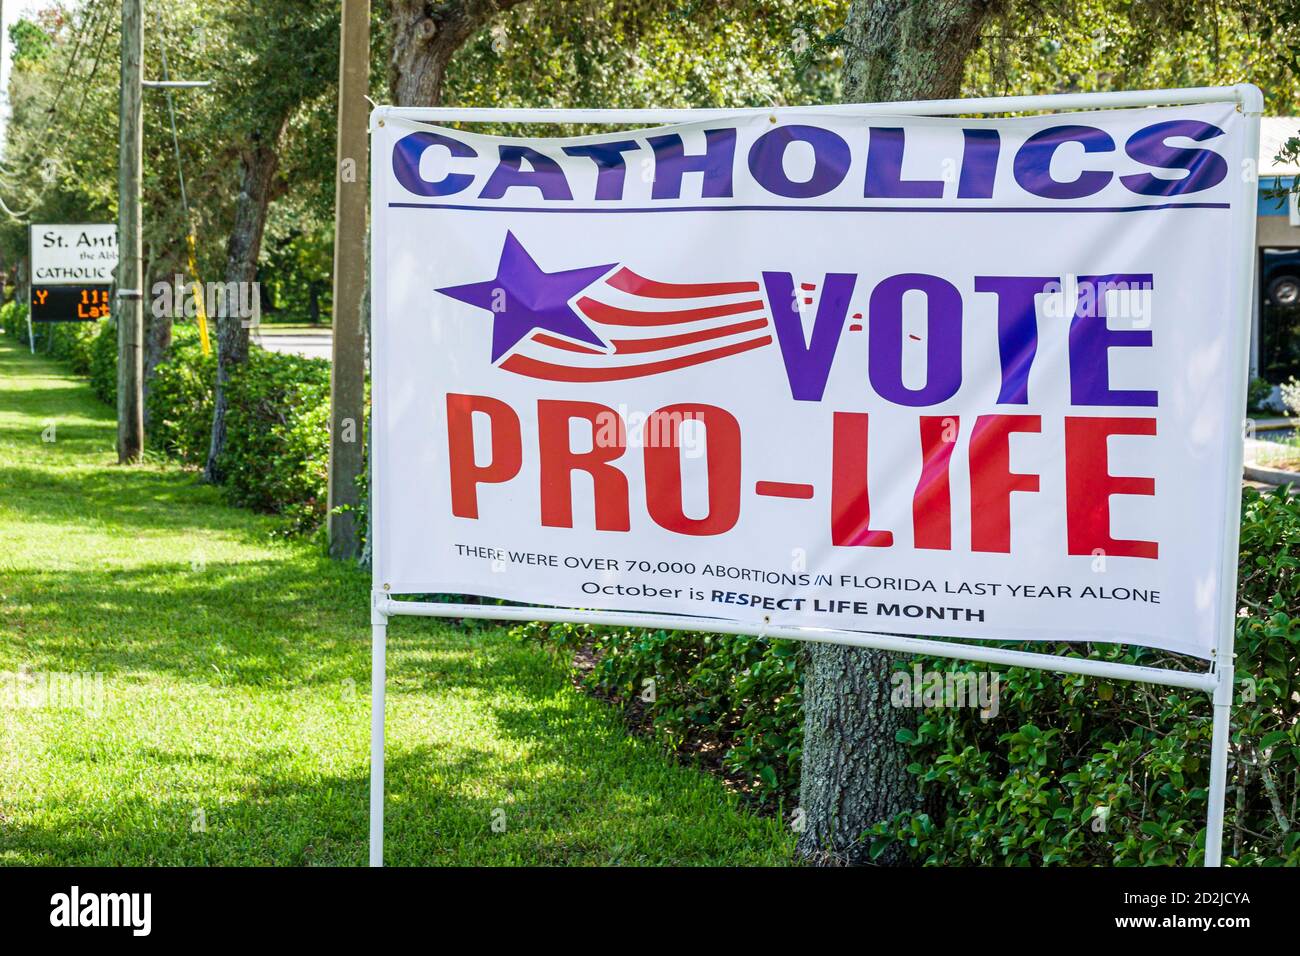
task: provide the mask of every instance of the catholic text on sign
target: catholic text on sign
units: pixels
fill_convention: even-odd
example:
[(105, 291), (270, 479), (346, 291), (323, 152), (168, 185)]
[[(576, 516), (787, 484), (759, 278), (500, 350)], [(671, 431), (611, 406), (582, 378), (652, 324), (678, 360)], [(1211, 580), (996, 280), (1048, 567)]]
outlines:
[(1225, 321), (1248, 279), (1224, 245), (1252, 212), (1239, 200), (1249, 161), (1242, 114), (1228, 103), (993, 120), (809, 115), (755, 116), (572, 139), (497, 138), (396, 120), (374, 132), (376, 475), (376, 579), (393, 594), (443, 591), (578, 608), (667, 612), (754, 623), (953, 637), (1129, 642), (1210, 658), (1226, 593), (1224, 511), (1239, 479), (1222, 467), (1239, 438), (1239, 323)]
[(33, 224), (30, 235), (31, 287), (31, 317), (33, 321), (92, 321), (110, 315), (110, 293), (118, 258), (117, 233), (115, 224)]

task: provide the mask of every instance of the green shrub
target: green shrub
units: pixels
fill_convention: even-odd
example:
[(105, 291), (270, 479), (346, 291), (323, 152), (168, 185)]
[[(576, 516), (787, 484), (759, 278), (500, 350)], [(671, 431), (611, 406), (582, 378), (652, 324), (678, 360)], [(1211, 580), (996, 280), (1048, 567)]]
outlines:
[(1300, 416), (1300, 380), (1293, 377), (1280, 386), (1281, 398), (1283, 404), (1290, 415)]
[[(92, 377), (92, 387), (100, 398), (111, 403), (115, 400), (116, 386), (116, 330), (110, 321), (86, 321), (82, 322), (40, 322), (33, 325), (32, 336), (36, 351), (66, 362), (75, 374)], [(11, 299), (0, 307), (0, 324), (8, 334), (25, 342), (28, 338), (27, 325), (28, 305)], [(105, 355), (96, 358), (101, 349)], [(99, 374), (98, 381), (94, 374), (97, 370)]]
[(90, 344), (88, 377), (93, 392), (102, 401), (110, 405), (116, 405), (117, 385), (117, 359), (118, 355), (117, 326), (115, 319), (98, 323), (99, 333)]
[(88, 375), (91, 368), (96, 340), (106, 322), (61, 322), (57, 323), (42, 323), (39, 327), (38, 350), (44, 345), (50, 355), (68, 363), (74, 373), (80, 375)]
[(292, 531), (307, 531), (318, 525), (325, 515), (327, 495), (329, 392), (329, 363), (323, 360), (271, 353), (256, 347), (250, 349), (249, 361), (233, 373), (228, 389), (227, 443), (218, 463), (228, 498), (235, 504), (284, 515)]
[[(936, 865), (989, 864), (1148, 865), (1199, 863), (1203, 859), (1212, 711), (1206, 694), (1015, 668), (1000, 672), (998, 716), (986, 722), (973, 710), (935, 708), (924, 711), (916, 734), (903, 734), (914, 753), (911, 767), (935, 816), (905, 814), (874, 829), (874, 851), (900, 840), (915, 861)], [(1297, 695), (1300, 685), (1300, 500), (1281, 491), (1264, 495), (1248, 490), (1243, 508), (1236, 674), (1227, 806), (1225, 858), (1240, 864), (1300, 864), (1300, 832), (1295, 827), (1300, 761)], [(1169, 655), (1147, 649), (1098, 649), (1106, 659), (1138, 664), (1164, 664)], [(974, 671), (979, 667), (924, 659), (924, 669)]]
[[(76, 322), (38, 322), (33, 325), (32, 338), (36, 351), (68, 363), (75, 374), (86, 375), (90, 372), (92, 349), (104, 323), (96, 321)], [(0, 309), (0, 322), (8, 330), (12, 323), (15, 336), (27, 340), (26, 321), (28, 307), (22, 303), (10, 302)]]
[[(247, 364), (234, 372), (229, 386), (226, 447), (220, 463), (226, 495), (235, 504), (285, 515), (289, 531), (311, 531), (321, 523), (327, 503), (329, 363), (268, 352), (254, 345)], [(148, 447), (193, 465), (204, 463), (210, 443), (216, 363), (215, 355), (202, 356), (195, 325), (175, 324), (167, 357), (157, 366), (147, 391)], [(75, 372), (88, 375), (94, 393), (111, 405), (116, 399), (117, 345), (115, 322), (61, 323), (48, 326), (41, 333), (50, 353), (69, 362)], [(0, 308), (0, 321), (25, 321), (25, 306), (11, 302)]]
[(11, 298), (0, 307), (0, 325), (8, 335), (14, 338), (23, 339), (27, 336), (27, 320), (28, 308), (27, 304)]
[(60, 360), (68, 361), (70, 357), (72, 338), (71, 333), (73, 324), (60, 322), (35, 323), (34, 331), (37, 351)]
[(147, 446), (192, 465), (200, 465), (205, 462), (210, 443), (216, 363), (215, 355), (203, 356), (195, 333), (191, 327), (176, 326), (173, 331), (173, 342), (167, 358), (156, 367), (147, 396)]
[[(40, 322), (33, 324), (32, 335), (36, 350), (69, 363), (75, 374), (88, 375), (90, 368), (90, 357), (94, 344), (106, 322), (86, 321), (82, 322)], [(26, 344), (28, 340), (27, 318), (29, 310), (27, 303), (10, 299), (0, 306), (0, 326), (5, 334)]]
[(799, 756), (802, 744), (802, 691), (798, 643), (744, 636), (532, 623), (519, 630), (522, 636), (572, 649), (589, 648), (595, 664), (583, 679), (589, 688), (639, 709), (649, 721), (654, 737), (673, 750), (714, 752), (720, 748), (721, 768), (760, 803), (774, 802), (797, 793)]
[(100, 336), (104, 335), (109, 324), (103, 320), (92, 323), (79, 324), (70, 344), (68, 358), (70, 366), (75, 374), (88, 376), (93, 365), (94, 355)]

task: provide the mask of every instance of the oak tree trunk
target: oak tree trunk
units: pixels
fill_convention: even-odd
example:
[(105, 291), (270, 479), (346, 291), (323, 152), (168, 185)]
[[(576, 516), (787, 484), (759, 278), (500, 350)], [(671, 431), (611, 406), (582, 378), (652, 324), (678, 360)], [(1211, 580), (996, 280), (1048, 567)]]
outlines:
[[(227, 283), (251, 283), (256, 279), (257, 266), (269, 205), (273, 197), (274, 181), (279, 162), (278, 144), (283, 127), (280, 123), (272, 137), (257, 140), (241, 156), (241, 184), (234, 224), (228, 243), (225, 279)], [(238, 302), (252, 301), (251, 295), (223, 296), (224, 306), (214, 318), (216, 328), (217, 372), (214, 396), (214, 412), (210, 446), (204, 474), (207, 481), (216, 483), (222, 479), (219, 460), (226, 441), (227, 388), (232, 372), (248, 359), (249, 331), (237, 307)], [(227, 285), (227, 289), (245, 287)]]
[(389, 34), (392, 39), (388, 71), (389, 87), (394, 104), (400, 106), (435, 106), (441, 104), (446, 69), (459, 48), (497, 14), (520, 4), (526, 0), (446, 0), (438, 4), (424, 0), (389, 0)]
[[(388, 69), (388, 81), (391, 101), (398, 106), (435, 106), (441, 104), (446, 71), (455, 54), (464, 43), (495, 16), (528, 0), (445, 0), (439, 4), (423, 0), (390, 0), (388, 29), (391, 42)], [(362, 552), (358, 560), (363, 567), (369, 567), (371, 559), (372, 520), (368, 491), (365, 506), (367, 525)], [(370, 334), (370, 298), (367, 277), (367, 289), (363, 301), (363, 314), (367, 338)], [(371, 428), (366, 424), (368, 488), (371, 464)]]
[(1006, 8), (1009, 0), (852, 0), (844, 31), (845, 57), (842, 78), (844, 101), (865, 103), (923, 99), (944, 99), (959, 96), (966, 61), (979, 45), (983, 25)]
[(26, 256), (21, 256), (18, 260), (15, 271), (14, 292), (15, 301), (25, 304), (30, 303), (30, 282), (29, 261)]
[[(916, 780), (906, 769), (910, 759), (906, 746), (895, 739), (898, 731), (914, 727), (916, 714), (909, 708), (890, 706), (890, 676), (895, 658), (890, 652), (812, 643), (804, 690), (805, 726), (800, 799), (804, 827), (798, 839), (798, 852), (813, 863), (858, 864), (869, 862), (869, 844), (862, 836), (874, 824), (919, 808)], [(957, 97), (966, 60), (978, 45), (982, 26), (1005, 6), (1006, 0), (853, 0), (844, 31), (843, 99), (847, 102), (873, 102)], [(893, 847), (874, 862), (901, 866), (907, 862), (901, 847)]]
[(156, 315), (146, 312), (146, 322), (144, 367), (145, 425), (147, 431), (151, 425), (149, 413), (149, 398), (158, 366), (165, 360), (172, 344), (173, 334), (173, 319), (170, 313)]
[[(149, 398), (157, 367), (166, 359), (173, 338), (173, 317), (171, 311), (155, 307), (150, 293), (145, 298), (144, 321), (145, 327), (144, 376), (143, 384), (145, 401), (144, 410), (146, 431), (150, 428)], [(150, 244), (143, 271), (143, 288), (151, 292), (154, 287), (154, 273), (156, 261), (154, 246)]]

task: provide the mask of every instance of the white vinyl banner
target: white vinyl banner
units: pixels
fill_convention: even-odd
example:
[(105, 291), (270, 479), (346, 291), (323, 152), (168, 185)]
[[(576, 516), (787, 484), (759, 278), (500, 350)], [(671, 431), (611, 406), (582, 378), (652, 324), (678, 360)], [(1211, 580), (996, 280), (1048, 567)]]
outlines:
[(941, 637), (1132, 643), (1210, 658), (1235, 558), (1225, 540), (1225, 509), (1234, 508), (1240, 480), (1225, 467), (1240, 436), (1238, 381), (1248, 338), (1232, 238), (1243, 234), (1242, 177), (1254, 175), (1241, 114), (1228, 104), (995, 119), (952, 119), (820, 114), (742, 117), (568, 139), (498, 138), (381, 115), (373, 127), (373, 318), (375, 579), (389, 593), (461, 593), (560, 607), (675, 613), (740, 621)]

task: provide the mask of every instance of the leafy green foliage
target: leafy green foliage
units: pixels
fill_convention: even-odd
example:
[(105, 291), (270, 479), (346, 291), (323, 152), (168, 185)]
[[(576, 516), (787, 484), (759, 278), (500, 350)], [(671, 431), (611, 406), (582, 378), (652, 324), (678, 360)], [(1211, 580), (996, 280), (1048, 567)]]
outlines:
[[(285, 134), (277, 144), (282, 163), (273, 194), (281, 196), (292, 182), (291, 217), (297, 229), (327, 229), (332, 221), (339, 3), (335, 0), (157, 0), (146, 7), (144, 75), (161, 79), (165, 53), (171, 78), (211, 80), (211, 88), (171, 93), (178, 135), (174, 146), (166, 93), (148, 93), (144, 110), (143, 237), (146, 289), (179, 273), (189, 275), (185, 237), (190, 223), (197, 238), (197, 265), (201, 279), (222, 277), (239, 188), (240, 153), (288, 116)], [(2, 151), (7, 174), (2, 197), (9, 208), (27, 214), (0, 222), (0, 259), (11, 264), (27, 254), (27, 222), (110, 222), (116, 219), (118, 76), (114, 64), (120, 45), (120, 5), (108, 0), (75, 0), (21, 21), (10, 31), (19, 47), (8, 82), (11, 110)], [(187, 224), (180, 198), (177, 159), (184, 171), (192, 222)]]
[(47, 32), (31, 20), (20, 19), (9, 28), (9, 38), (13, 46), (13, 65), (17, 68), (22, 68), (34, 63), (40, 63), (48, 58), (53, 48), (53, 42)]
[(89, 380), (93, 392), (101, 401), (109, 405), (116, 405), (117, 385), (118, 335), (116, 321), (110, 321), (98, 323), (98, 333), (91, 343), (90, 354)]
[(800, 649), (796, 643), (741, 635), (701, 634), (657, 630), (592, 628), (577, 625), (529, 623), (516, 632), (528, 639), (557, 645), (569, 651), (587, 650), (595, 663), (583, 679), (588, 688), (622, 702), (644, 716), (654, 737), (669, 748), (719, 757), (718, 766), (760, 802), (774, 802), (794, 795), (798, 781), (798, 765), (803, 733)]
[(25, 336), (28, 311), (27, 304), (16, 299), (10, 299), (0, 306), (0, 326), (8, 336), (18, 339)]
[[(326, 226), (307, 232), (291, 226), (284, 236), (268, 235), (258, 278), (264, 298), (262, 322), (329, 323), (332, 309), (333, 234)], [(272, 233), (281, 223), (283, 209), (278, 209), (270, 225)]]
[(286, 516), (292, 530), (310, 530), (323, 519), (327, 504), (329, 365), (324, 361), (252, 348), (248, 363), (236, 369), (230, 380), (226, 446), (220, 461), (228, 499), (237, 504)]
[(150, 382), (147, 397), (147, 446), (191, 465), (202, 465), (206, 458), (210, 442), (216, 362), (215, 355), (203, 356), (194, 326), (174, 326), (174, 340), (166, 360), (158, 365)]
[(1280, 386), (1281, 399), (1289, 414), (1300, 416), (1300, 379), (1294, 377)]
[(1248, 411), (1259, 411), (1263, 409), (1263, 403), (1268, 400), (1272, 393), (1273, 385), (1261, 377), (1254, 377), (1249, 381), (1247, 396), (1247, 405)]
[[(3, 199), (12, 210), (29, 210), (22, 220), (0, 221), (0, 253), (9, 264), (27, 255), (27, 222), (111, 222), (116, 219), (118, 78), (114, 63), (120, 47), (120, 5), (107, 0), (82, 0), (64, 5), (55, 15), (41, 13), (22, 27), (47, 48), (43, 56), (15, 61), (7, 90), (12, 108), (3, 148), (6, 168), (17, 172), (6, 180)], [(179, 131), (179, 148), (197, 232), (200, 270), (211, 276), (224, 258), (225, 237), (237, 189), (236, 168), (214, 99), (205, 93), (173, 93)], [(186, 269), (185, 224), (180, 202), (176, 158), (163, 94), (148, 94), (144, 114), (143, 238), (148, 283)], [(172, 77), (210, 78), (229, 39), (220, 28), (216, 3), (206, 0), (160, 0), (146, 9), (145, 74), (161, 78), (164, 45)]]
[[(322, 522), (327, 504), (329, 363), (252, 347), (248, 364), (236, 369), (230, 384), (224, 490), (230, 502), (286, 517), (283, 531), (312, 532)], [(209, 448), (216, 356), (202, 356), (195, 325), (173, 325), (173, 341), (165, 359), (155, 369), (147, 390), (148, 447), (190, 465), (202, 465)], [(94, 394), (110, 405), (116, 401), (117, 330), (113, 322), (95, 323), (63, 323), (39, 325), (38, 350), (68, 363), (74, 372), (88, 376)], [(0, 308), (0, 326), (25, 333), (25, 305), (13, 301)]]
[(1060, 0), (1051, 4), (1014, 0), (988, 29), (988, 37), (967, 64), (964, 92), (970, 95), (1035, 94), (1228, 85), (1251, 81), (1264, 91), (1269, 111), (1285, 115), (1300, 94), (1300, 73), (1296, 69), (1300, 38), (1300, 4), (1293, 0), (1262, 4), (1246, 0), (1223, 0), (1213, 3), (1136, 0)]
[(62, 323), (55, 327), (61, 334), (56, 341), (53, 351), (55, 355), (67, 361), (75, 374), (88, 375), (93, 365), (95, 347), (106, 323), (100, 322), (80, 322), (76, 323)]
[[(1014, 668), (1000, 672), (999, 714), (985, 721), (974, 710), (928, 709), (908, 743), (913, 751), (912, 768), (928, 804), (939, 808), (937, 815), (903, 815), (874, 828), (874, 851), (900, 840), (915, 861), (933, 865), (1172, 865), (1203, 860), (1212, 712), (1205, 694)], [(1300, 704), (1300, 500), (1281, 491), (1263, 495), (1248, 489), (1243, 508), (1237, 650), (1237, 687), (1233, 706), (1225, 858), (1239, 864), (1300, 864), (1300, 834), (1294, 829), (1300, 776)], [(1125, 663), (1168, 666), (1168, 654), (1137, 648), (1094, 648), (1094, 656)], [(975, 670), (976, 666), (926, 660), (926, 669)]]
[[(35, 323), (32, 330), (32, 340), (37, 352), (65, 361), (74, 373), (88, 377), (93, 391), (100, 400), (111, 405), (116, 402), (117, 340), (116, 325), (111, 321)], [(25, 302), (13, 299), (0, 306), (0, 325), (8, 335), (25, 343), (28, 339), (27, 321), (28, 307)]]
[[(36, 323), (32, 332), (36, 349), (68, 363), (75, 374), (88, 375), (92, 366), (96, 340), (101, 330), (101, 322), (59, 322), (55, 323)], [(25, 325), (27, 308), (24, 304), (20, 308), (21, 320)]]
[[(668, 4), (651, 0), (540, 0), (515, 7), (469, 41), (458, 54), (447, 73), (446, 102), (482, 105), (641, 107), (646, 106), (757, 106), (824, 102), (835, 98), (841, 54), (837, 44), (824, 42), (843, 22), (848, 0), (677, 0)], [(543, 135), (556, 135), (553, 127)]]

